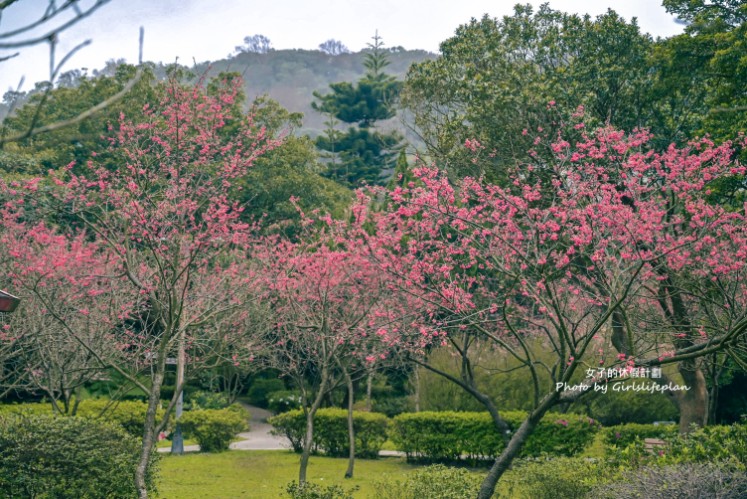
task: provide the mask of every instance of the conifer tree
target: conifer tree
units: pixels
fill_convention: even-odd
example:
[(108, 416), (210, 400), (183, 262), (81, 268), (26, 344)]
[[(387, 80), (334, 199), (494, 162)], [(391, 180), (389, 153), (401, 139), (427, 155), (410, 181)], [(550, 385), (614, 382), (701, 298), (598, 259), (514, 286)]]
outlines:
[(315, 91), (314, 96), (318, 101), (311, 104), (315, 110), (327, 114), (333, 119), (348, 125), (346, 132), (331, 128), (316, 140), (316, 146), (334, 158), (329, 165), (327, 176), (347, 186), (356, 187), (365, 184), (384, 184), (396, 164), (399, 145), (403, 137), (396, 132), (374, 132), (376, 122), (393, 118), (396, 113), (395, 103), (402, 84), (383, 70), (389, 65), (388, 55), (381, 38), (376, 33), (363, 62), (367, 72), (357, 83), (341, 82), (330, 84), (330, 93), (324, 94)]

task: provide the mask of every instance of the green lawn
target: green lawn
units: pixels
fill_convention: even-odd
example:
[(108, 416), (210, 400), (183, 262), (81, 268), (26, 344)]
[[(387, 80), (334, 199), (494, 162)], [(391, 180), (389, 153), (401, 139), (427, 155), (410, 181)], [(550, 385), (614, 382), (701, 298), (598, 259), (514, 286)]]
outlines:
[[(164, 455), (161, 464), (161, 478), (159, 488), (159, 497), (168, 499), (257, 498), (277, 499), (281, 497), (285, 485), (293, 480), (297, 480), (299, 456), (287, 451), (229, 451), (217, 454), (188, 454), (181, 456)], [(312, 456), (310, 462), (307, 475), (310, 482), (322, 484), (338, 484), (348, 487), (361, 486), (355, 497), (367, 498), (371, 496), (373, 482), (402, 479), (405, 473), (416, 467), (404, 463), (404, 458), (384, 458), (377, 460), (356, 460), (355, 478), (346, 480), (343, 476), (347, 466), (347, 459)]]

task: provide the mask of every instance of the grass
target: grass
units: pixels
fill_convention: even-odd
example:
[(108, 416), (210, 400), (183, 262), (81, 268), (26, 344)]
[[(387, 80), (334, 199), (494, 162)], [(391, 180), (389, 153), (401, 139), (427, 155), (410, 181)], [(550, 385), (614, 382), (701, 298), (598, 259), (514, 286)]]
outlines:
[[(158, 441), (156, 445), (157, 448), (170, 448), (172, 445), (172, 440), (164, 439), (165, 440)], [(184, 440), (184, 446), (192, 445), (196, 445), (198, 444), (197, 440), (188, 438)], [(231, 443), (243, 441), (246, 439), (236, 436), (230, 440), (230, 444)]]
[[(299, 456), (287, 451), (231, 451), (217, 454), (186, 454), (182, 456), (165, 455), (161, 461), (161, 478), (159, 486), (159, 497), (167, 499), (227, 499), (238, 498), (275, 499), (282, 497), (285, 486), (298, 477)], [(389, 480), (401, 480), (407, 472), (417, 467), (404, 463), (404, 458), (384, 458), (376, 460), (356, 460), (354, 479), (343, 479), (347, 464), (346, 459), (311, 456), (307, 474), (309, 481), (323, 485), (336, 484), (349, 488), (357, 485), (361, 489), (354, 495), (361, 498), (372, 497), (374, 483)]]

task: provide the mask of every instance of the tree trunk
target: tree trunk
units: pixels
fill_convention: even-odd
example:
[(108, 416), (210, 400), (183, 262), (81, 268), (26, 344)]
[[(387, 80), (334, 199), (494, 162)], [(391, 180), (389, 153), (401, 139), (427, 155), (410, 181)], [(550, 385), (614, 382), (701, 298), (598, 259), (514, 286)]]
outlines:
[(322, 374), (318, 393), (309, 410), (306, 415), (306, 432), (304, 437), (299, 472), (299, 485), (302, 486), (306, 481), (307, 469), (313, 442), (313, 420), (316, 413), (320, 406), (326, 391), (328, 380), (326, 365), (322, 369)]
[(481, 485), (478, 495), (478, 499), (490, 499), (493, 495), (497, 484), (502, 475), (509, 467), (513, 460), (518, 454), (526, 441), (542, 418), (553, 405), (557, 399), (557, 392), (546, 397), (535, 410), (530, 413), (527, 418), (520, 426), (508, 442), (504, 450), (501, 454), (495, 461)]
[(156, 415), (158, 407), (160, 404), (160, 392), (164, 377), (164, 370), (163, 359), (159, 357), (157, 366), (153, 376), (144, 426), (143, 437), (140, 458), (135, 474), (135, 481), (138, 493), (139, 499), (147, 499), (148, 493), (146, 479), (151, 457), (155, 444)]
[(354, 400), (354, 387), (352, 379), (346, 369), (343, 368), (343, 373), (345, 377), (348, 391), (348, 404), (347, 423), (348, 427), (349, 449), (348, 467), (344, 476), (346, 478), (352, 478), (354, 473), (355, 451), (355, 438), (353, 414)]
[(306, 416), (306, 431), (303, 442), (301, 460), (300, 458), (299, 479), (299, 485), (305, 484), (306, 480), (307, 470), (313, 439), (313, 420), (316, 410), (313, 406), (308, 412)]
[(680, 392), (679, 403), (680, 412), (679, 431), (684, 434), (692, 431), (694, 425), (701, 427), (707, 425), (708, 411), (708, 391), (706, 381), (702, 369), (698, 366), (694, 360), (686, 360), (679, 363), (678, 368), (679, 372), (683, 379), (685, 385), (689, 387), (689, 390)]
[(373, 372), (369, 371), (367, 374), (366, 400), (366, 411), (370, 412), (372, 409), (372, 392)]
[(420, 367), (415, 365), (414, 376), (414, 408), (415, 412), (420, 412), (420, 393), (421, 395), (420, 386)]
[(177, 362), (176, 389), (180, 388), (175, 409), (175, 426), (171, 449), (171, 453), (177, 455), (182, 455), (184, 452), (184, 442), (181, 424), (181, 420), (183, 409), (184, 382), (186, 358), (185, 343), (185, 335), (183, 331), (180, 335)]
[(72, 408), (71, 414), (72, 416), (76, 416), (77, 415), (77, 411), (80, 403), (81, 398), (80, 391), (81, 393), (81, 388), (82, 387), (78, 386), (75, 391), (75, 401)]

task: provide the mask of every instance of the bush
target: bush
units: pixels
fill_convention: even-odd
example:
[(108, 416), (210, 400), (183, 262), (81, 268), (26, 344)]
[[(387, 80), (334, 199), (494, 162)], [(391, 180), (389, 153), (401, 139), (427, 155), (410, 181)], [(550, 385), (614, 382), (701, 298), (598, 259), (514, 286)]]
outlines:
[[(394, 418), (390, 437), (400, 451), (405, 452), (409, 461), (432, 462), (453, 462), (461, 460), (464, 456), (473, 463), (495, 459), (504, 447), (503, 439), (488, 413), (464, 412), (421, 412), (402, 414)], [(520, 457), (549, 455), (560, 456), (571, 456), (581, 451), (592, 442), (599, 425), (593, 419), (573, 414), (558, 414), (548, 413), (527, 440), (520, 453)], [(518, 428), (527, 415), (519, 411), (505, 411), (502, 416), (512, 430)]]
[(525, 497), (533, 499), (582, 499), (587, 497), (593, 487), (608, 481), (612, 470), (593, 460), (574, 457), (560, 457), (536, 460), (522, 460), (515, 463), (515, 473), (501, 480), (510, 497)]
[(301, 397), (300, 392), (293, 390), (282, 390), (280, 391), (270, 393), (268, 397), (267, 408), (273, 413), (277, 414), (301, 408)]
[(293, 481), (286, 488), (286, 492), (290, 498), (295, 499), (354, 499), (353, 492), (357, 491), (360, 487), (356, 486), (347, 491), (342, 487), (337, 485), (323, 486), (308, 482), (301, 485)]
[(411, 412), (414, 408), (411, 398), (407, 396), (402, 396), (400, 397), (390, 397), (375, 399), (372, 402), (372, 411), (385, 414), (386, 416), (391, 418), (402, 413)]
[[(347, 416), (347, 411), (339, 408), (324, 408), (317, 411), (314, 420), (314, 436), (312, 450), (316, 452), (320, 451), (330, 456), (339, 457), (349, 455)], [(353, 421), (356, 443), (356, 456), (366, 458), (376, 458), (383, 444), (387, 438), (388, 419), (383, 414), (353, 411)], [(306, 429), (306, 417), (303, 411), (299, 409), (274, 416), (267, 421), (274, 426), (273, 434), (287, 436), (296, 452), (301, 452), (303, 440)]]
[(404, 481), (397, 481), (379, 482), (375, 484), (374, 499), (471, 499), (476, 497), (482, 480), (481, 476), (461, 468), (449, 468), (442, 465), (432, 465), (410, 473)]
[(691, 461), (704, 463), (720, 461), (724, 462), (728, 461), (742, 470), (747, 469), (747, 424), (736, 424), (729, 426), (706, 426), (686, 435), (677, 435), (667, 443), (670, 443), (665, 451), (664, 459), (669, 459), (674, 463)]
[[(90, 400), (83, 400), (79, 405), (77, 412), (78, 416), (90, 419), (99, 419), (115, 423), (120, 425), (131, 435), (142, 438), (147, 407), (147, 402), (133, 400), (121, 401), (113, 401), (105, 399), (92, 399)], [(164, 409), (159, 407), (156, 414), (156, 423), (159, 423), (164, 414)]]
[(22, 403), (20, 404), (0, 404), (0, 416), (5, 414), (12, 415), (10, 414), (21, 415), (53, 415), (53, 410), (50, 404), (46, 403)]
[(678, 432), (678, 425), (666, 425), (634, 424), (632, 423), (604, 428), (603, 433), (603, 441), (607, 450), (613, 447), (622, 448), (629, 446), (637, 441), (642, 441), (647, 438), (655, 438), (665, 440), (673, 438)]
[[(106, 399), (90, 399), (81, 401), (77, 409), (76, 416), (118, 424), (131, 435), (141, 438), (143, 434), (143, 430), (147, 408), (147, 403), (140, 401), (113, 401)], [(52, 404), (46, 403), (33, 404), (0, 405), (0, 413), (12, 413), (48, 415), (53, 415)], [(157, 412), (157, 423), (163, 416), (164, 410), (160, 407)]]
[(655, 452), (651, 449), (646, 449), (644, 440), (648, 438), (656, 438), (668, 443), (678, 436), (679, 430), (677, 425), (658, 425), (626, 424), (603, 429), (603, 442), (605, 449), (605, 458), (612, 464), (622, 468), (637, 468), (662, 457), (665, 447), (657, 447)]
[(180, 423), (186, 436), (196, 439), (203, 452), (220, 452), (228, 449), (231, 439), (237, 434), (248, 429), (247, 420), (245, 410), (241, 409), (225, 408), (227, 409), (216, 409), (194, 410), (183, 413)]
[(229, 400), (227, 395), (220, 393), (201, 391), (197, 391), (185, 394), (185, 410), (208, 409), (223, 409), (230, 406)]
[[(36, 415), (16, 415), (9, 414), (0, 416), (0, 497), (27, 497), (57, 499), (76, 498), (127, 498), (138, 497), (134, 482), (134, 474), (139, 458), (140, 442), (117, 426), (77, 417), (60, 417)], [(155, 492), (155, 480), (158, 454), (153, 453), (147, 483), (150, 491)]]
[(584, 403), (585, 407), (582, 412), (589, 415), (602, 423), (605, 427), (627, 423), (634, 423), (647, 424), (657, 420), (678, 420), (679, 412), (673, 402), (664, 393), (646, 393), (631, 391), (610, 391), (608, 393), (600, 394)]
[(743, 472), (717, 464), (701, 464), (688, 463), (662, 467), (643, 467), (627, 474), (623, 480), (594, 488), (591, 497), (603, 499), (631, 499), (644, 497), (648, 499), (668, 499), (672, 498), (685, 499), (717, 498), (724, 499), (739, 499), (747, 497), (747, 478)]
[[(635, 466), (654, 462), (660, 465), (676, 464), (690, 462), (729, 461), (742, 469), (747, 469), (747, 424), (735, 424), (731, 426), (709, 426), (698, 429), (686, 435), (679, 435), (677, 426), (626, 425), (605, 429), (604, 441), (606, 448), (606, 455), (611, 461), (624, 466)], [(645, 450), (644, 438), (659, 438), (666, 443), (655, 453)]]
[(247, 392), (247, 397), (250, 403), (264, 408), (268, 407), (269, 395), (272, 393), (286, 390), (285, 383), (281, 380), (276, 378), (268, 379), (259, 378), (254, 380)]

